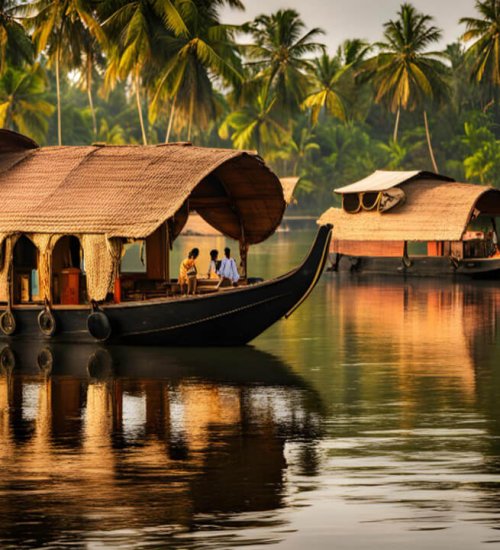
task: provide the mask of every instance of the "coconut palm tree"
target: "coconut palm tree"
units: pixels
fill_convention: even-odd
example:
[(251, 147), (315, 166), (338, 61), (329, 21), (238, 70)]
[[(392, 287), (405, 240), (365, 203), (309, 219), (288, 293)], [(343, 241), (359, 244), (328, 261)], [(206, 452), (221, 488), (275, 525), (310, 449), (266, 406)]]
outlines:
[(313, 126), (317, 124), (318, 118), (321, 110), (324, 110), (340, 120), (345, 121), (346, 117), (344, 102), (342, 95), (342, 78), (346, 73), (348, 66), (342, 66), (338, 57), (330, 57), (326, 52), (312, 61), (309, 73), (313, 82), (311, 91), (302, 104), (303, 107), (311, 110), (311, 121)]
[(465, 17), (460, 19), (460, 23), (466, 25), (466, 31), (462, 37), (465, 42), (472, 42), (467, 51), (468, 57), (472, 60), (471, 73), (471, 77), (478, 82), (485, 80), (491, 85), (495, 87), (500, 85), (500, 0), (477, 0), (475, 6), (482, 18)]
[(308, 80), (306, 72), (310, 65), (307, 55), (315, 54), (324, 49), (324, 45), (314, 41), (324, 32), (318, 28), (314, 28), (304, 33), (305, 25), (297, 12), (292, 9), (284, 9), (270, 15), (261, 15), (244, 28), (250, 33), (254, 40), (254, 44), (246, 47), (245, 52), (249, 59), (248, 65), (255, 73), (255, 77), (264, 83), (266, 93), (277, 97), (278, 107), (286, 113), (297, 111), (306, 96), (308, 88)]
[(56, 79), (57, 113), (58, 145), (62, 145), (61, 102), (61, 66), (64, 65), (68, 68), (74, 68), (80, 66), (84, 37), (88, 31), (100, 33), (99, 26), (92, 15), (92, 0), (37, 0), (33, 3), (24, 5), (22, 9), (25, 13), (27, 23), (33, 30), (33, 39), (35, 43), (37, 55), (43, 52), (47, 54), (50, 66), (54, 66)]
[[(320, 56), (312, 61), (308, 70), (311, 91), (302, 104), (303, 107), (311, 109), (311, 119), (313, 126), (317, 123), (319, 115), (322, 109), (344, 122), (355, 115), (367, 110), (366, 91), (365, 83), (357, 81), (357, 77), (372, 47), (362, 39), (350, 39), (343, 42), (338, 48), (335, 56), (331, 57), (325, 52)], [(361, 105), (365, 109), (360, 109)]]
[(9, 128), (30, 136), (39, 142), (44, 140), (48, 128), (48, 118), (53, 112), (53, 106), (44, 99), (46, 88), (46, 76), (38, 64), (27, 71), (10, 68), (6, 70), (0, 79), (0, 127)]
[[(159, 102), (167, 96), (171, 103), (169, 121), (165, 141), (168, 142), (176, 113), (187, 123), (187, 140), (191, 139), (194, 118), (199, 128), (206, 128), (214, 117), (217, 109), (216, 95), (213, 84), (214, 79), (219, 80), (223, 86), (239, 86), (242, 81), (242, 69), (234, 38), (234, 28), (220, 23), (216, 8), (225, 3), (223, 0), (208, 2), (204, 0), (176, 0), (174, 4), (183, 20), (185, 27), (173, 26), (159, 36), (159, 49), (163, 67), (156, 85), (156, 92), (152, 104), (152, 111), (157, 112)], [(240, 8), (242, 3), (232, 0), (228, 3)]]
[(337, 48), (337, 56), (343, 66), (347, 66), (353, 69), (356, 73), (358, 71), (366, 60), (368, 55), (374, 47), (364, 40), (356, 38), (352, 39), (347, 39)]
[(346, 40), (338, 47), (336, 55), (341, 65), (345, 70), (341, 80), (342, 93), (347, 121), (361, 120), (365, 120), (368, 115), (373, 104), (373, 89), (371, 84), (364, 76), (363, 72), (368, 56), (373, 49), (372, 45), (363, 40), (355, 38)]
[(92, 32), (87, 28), (82, 26), (80, 29), (81, 33), (79, 37), (80, 41), (80, 55), (75, 67), (79, 70), (81, 76), (80, 80), (80, 84), (87, 94), (92, 120), (93, 134), (95, 140), (98, 132), (96, 112), (94, 104), (93, 91), (93, 83), (99, 66), (102, 67), (104, 63), (104, 59), (102, 53), (100, 44), (106, 44), (106, 39), (98, 24), (96, 26), (96, 31)]
[(384, 41), (377, 44), (380, 53), (368, 65), (374, 72), (374, 81), (376, 92), (375, 102), (387, 102), (392, 113), (396, 113), (396, 117), (393, 138), (396, 142), (401, 110), (414, 110), (422, 107), (429, 152), (434, 169), (438, 170), (432, 147), (425, 105), (427, 101), (439, 101), (447, 95), (449, 88), (446, 80), (447, 68), (441, 60), (445, 56), (442, 52), (428, 51), (428, 47), (441, 39), (442, 31), (432, 24), (433, 17), (418, 12), (411, 4), (405, 3), (401, 5), (397, 19), (388, 21), (384, 26)]
[(255, 149), (260, 152), (279, 146), (289, 134), (276, 117), (273, 108), (276, 102), (276, 97), (269, 98), (267, 87), (263, 87), (255, 97), (253, 103), (247, 103), (240, 109), (232, 112), (227, 116), (218, 133), (223, 140), (230, 137), (235, 147), (241, 149)]
[(33, 55), (33, 50), (32, 43), (23, 26), (17, 19), (15, 15), (17, 4), (12, 0), (0, 0), (0, 75), (4, 72), (7, 66), (7, 60), (18, 66), (23, 62), (28, 62), (32, 61)]
[(286, 142), (272, 154), (267, 156), (268, 159), (273, 161), (282, 160), (284, 163), (281, 173), (297, 176), (301, 173), (301, 169), (304, 164), (311, 156), (313, 152), (320, 151), (320, 145), (315, 141), (315, 137), (310, 127), (304, 125), (301, 129), (297, 128), (292, 136), (287, 136)]
[[(108, 57), (108, 66), (105, 79), (105, 86), (108, 91), (115, 85), (118, 80), (125, 80), (130, 78), (133, 84), (143, 143), (147, 145), (147, 138), (142, 106), (141, 89), (146, 71), (152, 74), (158, 45), (157, 36), (166, 28), (184, 36), (188, 31), (186, 25), (173, 0), (165, 0), (161, 2), (154, 0), (104, 0), (99, 7), (99, 12), (108, 41), (107, 53)], [(182, 4), (191, 4), (191, 0), (184, 0)]]

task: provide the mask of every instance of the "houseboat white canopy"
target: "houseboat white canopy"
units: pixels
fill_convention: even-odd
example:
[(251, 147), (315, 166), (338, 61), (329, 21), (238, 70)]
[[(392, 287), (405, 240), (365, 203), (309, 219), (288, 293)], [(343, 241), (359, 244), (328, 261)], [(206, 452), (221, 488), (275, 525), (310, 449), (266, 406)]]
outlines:
[(386, 171), (378, 170), (365, 178), (354, 183), (335, 189), (335, 192), (339, 194), (355, 193), (374, 192), (385, 191), (389, 189), (411, 181), (425, 179), (448, 181), (455, 181), (451, 178), (445, 176), (424, 171)]

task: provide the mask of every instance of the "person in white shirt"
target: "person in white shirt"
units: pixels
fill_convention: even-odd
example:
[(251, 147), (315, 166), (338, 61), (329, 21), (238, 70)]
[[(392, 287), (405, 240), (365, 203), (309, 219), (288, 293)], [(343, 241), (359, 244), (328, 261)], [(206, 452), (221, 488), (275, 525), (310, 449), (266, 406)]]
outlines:
[(224, 283), (224, 281), (230, 281), (231, 284), (236, 285), (236, 284), (240, 278), (235, 260), (230, 256), (230, 250), (227, 246), (224, 250), (225, 257), (221, 260), (220, 268), (219, 266), (218, 274), (221, 279), (221, 283)]

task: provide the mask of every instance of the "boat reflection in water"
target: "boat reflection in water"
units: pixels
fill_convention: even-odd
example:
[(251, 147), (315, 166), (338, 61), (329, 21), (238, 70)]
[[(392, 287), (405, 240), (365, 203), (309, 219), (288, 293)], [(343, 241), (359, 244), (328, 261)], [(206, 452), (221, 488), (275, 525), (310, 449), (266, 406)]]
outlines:
[(306, 473), (315, 473), (315, 450), (321, 412), (317, 395), (274, 356), (251, 348), (239, 350), (237, 362), (231, 350), (179, 350), (56, 346), (42, 349), (25, 343), (15, 348), (4, 347), (0, 356), (0, 462), (3, 472), (0, 482), (0, 546), (39, 546), (47, 544), (98, 543), (109, 545), (177, 542), (192, 545), (200, 528), (222, 527), (213, 537), (222, 537), (226, 545), (236, 546), (241, 538), (234, 517), (252, 511), (251, 527), (283, 524), (275, 512), (282, 507), (286, 488), (285, 470), (289, 464)]

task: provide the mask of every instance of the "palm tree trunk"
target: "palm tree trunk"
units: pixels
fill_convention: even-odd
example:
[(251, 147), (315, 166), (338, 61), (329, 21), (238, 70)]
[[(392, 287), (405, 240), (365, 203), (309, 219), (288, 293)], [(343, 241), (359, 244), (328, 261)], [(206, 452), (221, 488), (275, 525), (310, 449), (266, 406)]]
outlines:
[(165, 143), (168, 143), (169, 141), (175, 115), (175, 110), (177, 97), (177, 93), (173, 99), (170, 112), (169, 119), (166, 136), (165, 139)]
[(433, 166), (433, 170), (437, 173), (439, 172), (437, 164), (434, 155), (431, 140), (428, 123), (427, 114), (425, 109), (423, 113), (424, 117), (424, 122), (425, 128), (428, 147), (431, 160)]
[(190, 104), (189, 117), (188, 130), (188, 134), (187, 141), (190, 142), (191, 140), (192, 124), (193, 120), (194, 108), (194, 97), (195, 96), (191, 95)]
[(87, 51), (87, 89), (89, 104), (91, 112), (93, 127), (93, 133), (94, 139), (97, 139), (97, 126), (96, 115), (93, 101), (92, 90), (92, 59)]
[(135, 85), (136, 99), (137, 107), (141, 129), (143, 144), (147, 146), (147, 139), (144, 122), (143, 117), (141, 102), (140, 95), (140, 84), (139, 71), (137, 68), (135, 79)]
[(397, 111), (393, 135), (393, 139), (394, 143), (396, 143), (398, 138), (398, 134), (400, 117), (400, 108), (399, 106)]
[(56, 51), (56, 85), (57, 107), (57, 119), (58, 141), (58, 145), (61, 146), (62, 144), (62, 135), (61, 114), (61, 104), (60, 81), (60, 64), (59, 60), (60, 56), (60, 51), (59, 46)]

